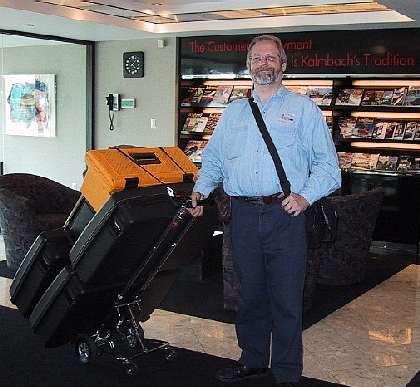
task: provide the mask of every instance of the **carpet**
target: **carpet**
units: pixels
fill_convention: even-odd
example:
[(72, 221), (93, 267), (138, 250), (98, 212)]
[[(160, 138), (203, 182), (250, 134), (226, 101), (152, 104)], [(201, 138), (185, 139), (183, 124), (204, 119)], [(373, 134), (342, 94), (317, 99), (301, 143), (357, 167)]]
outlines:
[[(26, 319), (22, 317), (18, 311), (0, 306), (0, 351), (1, 355), (0, 370), (0, 385), (11, 387), (20, 386), (43, 387), (47, 386), (84, 387), (129, 387), (221, 387), (226, 385), (217, 381), (213, 376), (218, 369), (234, 364), (232, 360), (178, 348), (176, 359), (168, 363), (158, 351), (138, 359), (139, 373), (131, 377), (126, 375), (123, 368), (115, 361), (105, 355), (101, 357), (94, 363), (87, 365), (80, 364), (75, 355), (72, 346), (68, 345), (53, 349), (45, 349), (39, 337), (33, 334)], [(301, 387), (331, 387), (341, 385), (310, 378), (302, 378)], [(269, 376), (259, 380), (258, 386), (265, 387), (273, 387), (273, 378)], [(235, 384), (235, 387), (255, 387), (255, 381), (251, 380)]]

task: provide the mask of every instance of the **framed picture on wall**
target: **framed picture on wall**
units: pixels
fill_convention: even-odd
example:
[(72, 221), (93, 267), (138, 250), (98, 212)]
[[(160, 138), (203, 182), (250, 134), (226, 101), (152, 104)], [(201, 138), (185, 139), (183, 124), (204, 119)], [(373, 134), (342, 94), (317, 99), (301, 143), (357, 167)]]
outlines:
[(55, 95), (56, 91), (54, 74), (20, 74), (18, 75), (4, 75), (4, 103), (5, 133), (9, 135), (31, 136), (42, 137), (54, 137), (56, 132), (55, 127)]

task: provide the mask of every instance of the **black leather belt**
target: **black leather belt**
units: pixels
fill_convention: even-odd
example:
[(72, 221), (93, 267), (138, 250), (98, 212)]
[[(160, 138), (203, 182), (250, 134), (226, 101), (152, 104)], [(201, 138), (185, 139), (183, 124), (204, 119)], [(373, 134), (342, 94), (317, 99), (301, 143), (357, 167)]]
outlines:
[(284, 194), (282, 193), (277, 193), (272, 195), (266, 196), (231, 196), (234, 198), (251, 204), (262, 205), (269, 205), (277, 202), (281, 202), (284, 198)]

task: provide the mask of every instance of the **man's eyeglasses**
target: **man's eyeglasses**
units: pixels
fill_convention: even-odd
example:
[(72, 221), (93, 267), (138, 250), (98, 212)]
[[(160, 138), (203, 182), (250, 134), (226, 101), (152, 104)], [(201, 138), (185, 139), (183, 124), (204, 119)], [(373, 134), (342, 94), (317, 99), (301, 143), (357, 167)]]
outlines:
[(264, 61), (268, 63), (275, 63), (279, 61), (280, 60), (279, 56), (267, 55), (263, 55), (265, 56), (252, 56), (251, 58), (251, 62), (252, 64), (256, 64), (264, 62)]

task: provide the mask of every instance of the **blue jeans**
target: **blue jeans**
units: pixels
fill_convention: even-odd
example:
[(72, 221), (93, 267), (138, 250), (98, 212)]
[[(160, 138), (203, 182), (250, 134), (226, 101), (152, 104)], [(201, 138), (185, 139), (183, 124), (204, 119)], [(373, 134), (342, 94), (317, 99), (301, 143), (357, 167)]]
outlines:
[(302, 336), (302, 315), (303, 293), (306, 259), (305, 218), (303, 214), (296, 216), (288, 215), (279, 202), (268, 205), (261, 205), (249, 203), (232, 198), (232, 218), (231, 225), (234, 266), (238, 276), (240, 288), (239, 308), (236, 323), (236, 331), (239, 345), (242, 350), (240, 362), (248, 367), (257, 368), (268, 367), (270, 359), (270, 340), (271, 342), (271, 370), (277, 382), (297, 382), (302, 374), (303, 363)]

